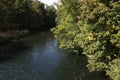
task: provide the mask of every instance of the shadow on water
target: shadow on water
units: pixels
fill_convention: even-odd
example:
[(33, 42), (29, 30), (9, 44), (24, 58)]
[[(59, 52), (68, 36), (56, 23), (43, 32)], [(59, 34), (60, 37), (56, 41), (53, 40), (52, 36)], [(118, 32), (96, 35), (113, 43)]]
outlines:
[(25, 38), (24, 45), (28, 46), (26, 47), (19, 46), (23, 44), (16, 45), (21, 48), (18, 49), (18, 50), (15, 48), (10, 52), (14, 53), (14, 56), (10, 56), (12, 57), (1, 61), (0, 62), (0, 80), (105, 80), (104, 76), (99, 72), (90, 73), (86, 67), (87, 61), (85, 56), (80, 56), (68, 53), (65, 51), (58, 48), (58, 45), (57, 40), (54, 39), (52, 34), (49, 32), (42, 32), (42, 33), (34, 35), (28, 36), (30, 37)]
[(105, 80), (105, 79), (104, 75), (100, 72), (89, 72), (88, 68), (86, 67), (87, 63), (87, 59), (84, 55), (80, 55), (80, 56), (69, 53), (69, 55), (67, 55), (67, 57), (63, 59), (60, 63), (60, 64), (57, 69), (58, 69), (56, 73), (59, 78), (59, 80)]
[(30, 46), (24, 45), (24, 41), (18, 41), (20, 42), (15, 42), (7, 44), (0, 46), (0, 61), (2, 60), (13, 59), (11, 58), (17, 54), (18, 55), (17, 53), (22, 50), (26, 49)]

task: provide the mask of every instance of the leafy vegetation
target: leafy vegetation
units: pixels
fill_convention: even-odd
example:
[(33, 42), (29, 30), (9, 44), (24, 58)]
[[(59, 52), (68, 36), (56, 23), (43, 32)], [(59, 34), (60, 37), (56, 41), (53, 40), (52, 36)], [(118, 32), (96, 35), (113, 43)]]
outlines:
[(0, 43), (8, 41), (12, 39), (17, 39), (17, 38), (25, 36), (27, 33), (41, 31), (45, 30), (49, 30), (50, 28), (55, 26), (55, 20), (56, 14), (55, 16), (56, 9), (51, 5), (52, 6), (48, 6), (41, 2), (37, 0), (0, 0)]
[(74, 52), (79, 53), (80, 53), (80, 51), (88, 57), (88, 64), (87, 66), (90, 71), (105, 71), (107, 75), (108, 75), (114, 80), (120, 80), (120, 64), (119, 66), (120, 60), (120, 17), (120, 0), (77, 0), (71, 0), (73, 1), (65, 0), (61, 0), (61, 2), (59, 6), (58, 6), (56, 22), (57, 20), (57, 27), (52, 29), (52, 31), (55, 35), (55, 36), (58, 40), (61, 48), (68, 49), (72, 49)]

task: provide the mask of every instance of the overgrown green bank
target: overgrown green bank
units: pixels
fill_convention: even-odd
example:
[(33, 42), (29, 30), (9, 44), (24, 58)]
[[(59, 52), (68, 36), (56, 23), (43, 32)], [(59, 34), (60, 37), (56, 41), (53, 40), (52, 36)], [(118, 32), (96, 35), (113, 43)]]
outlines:
[(52, 29), (52, 31), (55, 35), (55, 36), (58, 40), (61, 48), (68, 49), (72, 49), (74, 52), (79, 53), (80, 53), (80, 51), (88, 57), (88, 64), (87, 66), (90, 71), (105, 71), (106, 73), (106, 75), (110, 76), (111, 79), (116, 80), (120, 80), (120, 0), (60, 0), (62, 4), (58, 5), (57, 16), (56, 20), (57, 22), (57, 27)]

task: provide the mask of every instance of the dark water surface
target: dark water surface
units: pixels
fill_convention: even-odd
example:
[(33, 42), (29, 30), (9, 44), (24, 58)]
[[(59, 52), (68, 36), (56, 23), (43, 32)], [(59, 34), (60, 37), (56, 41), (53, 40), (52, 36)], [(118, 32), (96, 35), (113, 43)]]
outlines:
[(90, 73), (86, 67), (87, 61), (85, 57), (84, 56), (80, 56), (68, 53), (65, 51), (58, 48), (58, 46), (57, 42), (53, 37), (53, 35), (49, 32), (42, 32), (42, 33), (35, 35), (30, 36), (26, 38), (26, 45), (30, 46), (29, 47), (24, 49), (20, 49), (18, 52), (12, 52), (16, 54), (9, 59), (7, 59), (0, 61), (0, 80), (105, 80), (104, 76), (100, 73), (94, 72), (95, 73)]

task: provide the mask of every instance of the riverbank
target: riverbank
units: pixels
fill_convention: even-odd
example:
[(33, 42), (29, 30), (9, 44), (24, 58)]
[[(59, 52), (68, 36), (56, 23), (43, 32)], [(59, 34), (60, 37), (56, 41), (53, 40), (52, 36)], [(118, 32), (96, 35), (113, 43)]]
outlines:
[(3, 45), (16, 42), (20, 40), (18, 39), (20, 39), (30, 34), (30, 31), (28, 30), (20, 30), (22, 31), (18, 30), (14, 30), (12, 31), (0, 32), (0, 46)]
[[(43, 31), (38, 31), (34, 32), (27, 30), (20, 30), (22, 31), (15, 30), (17, 31), (13, 30), (15, 31), (0, 32), (0, 60), (8, 58), (12, 55), (13, 55), (15, 54), (11, 52), (17, 52), (22, 48), (29, 47), (25, 45), (24, 45), (26, 40), (24, 39), (27, 37), (31, 36), (32, 35), (36, 35), (41, 32), (45, 32)], [(44, 31), (48, 31), (50, 30), (46, 30)]]
[(38, 32), (39, 31), (35, 32), (32, 32), (28, 30), (11, 30), (13, 31), (9, 31), (3, 32), (1, 30), (0, 35), (0, 60), (7, 59), (8, 59), (12, 56), (22, 48), (28, 47), (27, 46), (23, 44), (25, 44), (25, 39), (23, 39), (33, 34), (37, 34)]
[(24, 42), (23, 38), (24, 38), (29, 35), (30, 35), (30, 32), (27, 30), (20, 30), (22, 31), (15, 30), (17, 31), (13, 30), (15, 31), (0, 32), (0, 60), (7, 59), (14, 55), (15, 53), (12, 52), (16, 52), (21, 48), (23, 48)]

